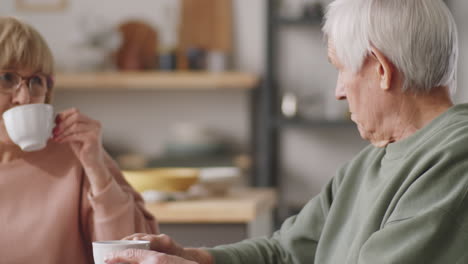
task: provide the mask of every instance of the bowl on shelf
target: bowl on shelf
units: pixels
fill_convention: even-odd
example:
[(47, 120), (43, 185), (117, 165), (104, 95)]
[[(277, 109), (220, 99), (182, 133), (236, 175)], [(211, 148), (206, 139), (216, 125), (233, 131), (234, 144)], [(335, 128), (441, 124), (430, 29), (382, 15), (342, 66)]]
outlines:
[(139, 192), (144, 192), (149, 190), (153, 190), (167, 192), (185, 192), (193, 185), (198, 182), (201, 170), (193, 168), (153, 168), (155, 169), (132, 170), (126, 170), (122, 172), (125, 178), (134, 189)]
[(236, 167), (208, 167), (200, 169), (200, 176), (199, 185), (208, 191), (213, 194), (221, 195), (224, 194), (240, 180), (241, 176), (241, 170)]

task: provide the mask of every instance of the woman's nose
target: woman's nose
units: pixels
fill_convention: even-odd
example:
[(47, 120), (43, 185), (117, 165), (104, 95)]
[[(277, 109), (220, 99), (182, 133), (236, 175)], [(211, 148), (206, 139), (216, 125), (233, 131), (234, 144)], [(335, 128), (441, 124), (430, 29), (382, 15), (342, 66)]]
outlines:
[(30, 103), (31, 96), (30, 95), (28, 87), (24, 82), (21, 82), (19, 87), (14, 91), (12, 99), (14, 105), (22, 105)]

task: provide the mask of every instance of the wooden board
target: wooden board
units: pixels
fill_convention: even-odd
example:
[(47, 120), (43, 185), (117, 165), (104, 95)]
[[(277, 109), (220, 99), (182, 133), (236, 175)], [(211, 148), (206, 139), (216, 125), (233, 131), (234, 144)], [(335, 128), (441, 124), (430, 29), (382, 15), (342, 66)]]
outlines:
[(210, 51), (220, 51), (229, 54), (232, 50), (232, 5), (231, 0), (182, 0), (181, 15), (181, 22), (179, 30), (178, 65), (178, 69), (188, 69), (188, 63), (185, 56), (188, 48), (194, 47), (204, 49)]
[(213, 29), (213, 33), (211, 46), (211, 50), (221, 51), (229, 54), (232, 50), (232, 5), (231, 0), (214, 0), (214, 21), (212, 25)]

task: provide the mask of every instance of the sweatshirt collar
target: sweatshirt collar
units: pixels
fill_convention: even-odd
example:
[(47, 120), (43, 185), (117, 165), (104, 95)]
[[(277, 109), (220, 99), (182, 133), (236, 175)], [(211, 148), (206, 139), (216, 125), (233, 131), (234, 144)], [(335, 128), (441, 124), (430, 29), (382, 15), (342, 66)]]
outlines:
[(427, 140), (439, 130), (443, 128), (449, 121), (451, 116), (461, 111), (468, 111), (468, 104), (459, 104), (451, 107), (446, 111), (438, 116), (425, 126), (417, 131), (412, 135), (402, 140), (392, 143), (388, 144), (385, 148), (386, 152), (385, 159), (397, 159), (404, 156), (407, 153), (412, 151), (416, 147), (420, 145)]

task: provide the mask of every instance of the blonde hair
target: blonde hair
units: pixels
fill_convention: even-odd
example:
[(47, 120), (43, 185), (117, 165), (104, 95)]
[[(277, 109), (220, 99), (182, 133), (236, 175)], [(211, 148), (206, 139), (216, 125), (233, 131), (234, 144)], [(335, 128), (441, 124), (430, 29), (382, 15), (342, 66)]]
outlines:
[(0, 17), (0, 69), (28, 69), (33, 71), (42, 73), (48, 76), (48, 82), (49, 90), (46, 96), (46, 103), (50, 102), (53, 83), (52, 78), (54, 71), (54, 61), (52, 53), (46, 42), (37, 30), (30, 25), (14, 17)]

